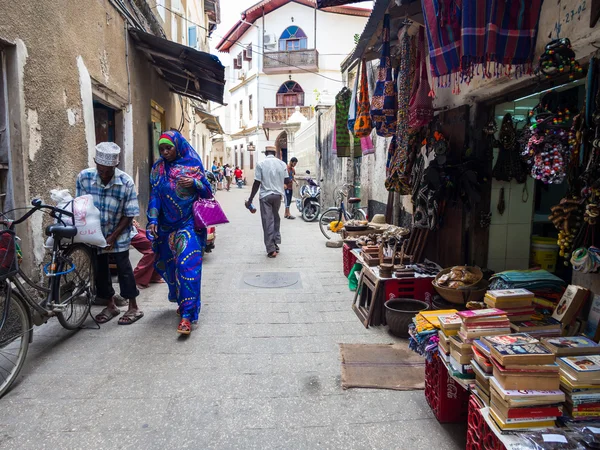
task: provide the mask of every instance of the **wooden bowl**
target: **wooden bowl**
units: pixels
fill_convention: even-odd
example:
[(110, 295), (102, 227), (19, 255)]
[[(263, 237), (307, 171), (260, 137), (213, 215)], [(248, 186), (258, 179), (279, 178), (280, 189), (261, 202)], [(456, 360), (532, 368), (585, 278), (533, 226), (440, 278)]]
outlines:
[[(446, 268), (439, 272), (434, 281), (437, 283), (440, 277), (450, 272), (452, 268), (457, 267), (464, 267), (470, 272), (476, 276), (475, 281), (469, 286), (473, 286), (480, 282), (483, 278), (483, 274), (480, 268), (475, 266), (452, 266), (454, 267)], [(470, 287), (466, 286), (458, 289), (464, 289)], [(448, 287), (443, 285), (440, 287)], [(453, 288), (448, 288), (451, 289)]]
[(475, 285), (459, 289), (454, 289), (443, 286), (439, 286), (435, 280), (432, 283), (439, 295), (447, 301), (454, 304), (465, 304), (470, 301), (480, 301), (484, 298), (489, 286), (489, 282), (486, 280), (481, 280)]

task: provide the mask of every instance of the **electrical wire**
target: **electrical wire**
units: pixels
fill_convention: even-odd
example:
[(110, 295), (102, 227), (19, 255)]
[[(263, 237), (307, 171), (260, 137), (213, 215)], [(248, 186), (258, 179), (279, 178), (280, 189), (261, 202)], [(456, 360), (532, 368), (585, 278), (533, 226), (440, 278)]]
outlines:
[[(291, 67), (293, 67), (308, 73), (310, 73), (332, 81), (338, 82), (343, 84), (343, 80), (340, 80), (329, 77), (309, 69), (307, 69), (291, 64), (287, 62), (271, 56), (258, 50), (254, 50), (254, 48), (260, 49), (259, 45), (250, 44), (253, 48), (253, 52), (259, 55), (280, 63), (284, 63)], [(209, 30), (205, 27), (187, 18), (181, 14), (165, 6), (161, 5), (156, 5), (150, 9), (157, 9), (159, 6), (169, 11), (173, 14), (187, 21), (208, 32)], [(213, 35), (242, 48), (242, 49), (246, 49), (248, 45), (243, 45), (235, 40), (229, 39), (222, 36), (217, 35), (213, 34)]]

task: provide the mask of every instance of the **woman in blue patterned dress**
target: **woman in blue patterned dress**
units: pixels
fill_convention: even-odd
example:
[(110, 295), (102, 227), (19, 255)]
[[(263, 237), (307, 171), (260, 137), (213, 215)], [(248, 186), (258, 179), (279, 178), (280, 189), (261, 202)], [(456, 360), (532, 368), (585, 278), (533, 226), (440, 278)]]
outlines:
[(209, 199), (212, 195), (210, 185), (204, 175), (204, 169), (201, 159), (185, 138), (178, 131), (169, 131), (160, 135), (159, 148), (161, 157), (153, 166), (150, 178), (151, 192), (147, 215), (148, 221), (147, 235), (153, 242), (153, 247), (156, 257), (155, 268), (168, 284), (169, 292), (169, 301), (178, 303), (181, 320), (177, 329), (179, 334), (191, 334), (192, 324), (197, 322), (201, 305), (201, 287), (202, 253), (206, 240), (206, 229), (194, 230), (193, 203), (200, 197)]

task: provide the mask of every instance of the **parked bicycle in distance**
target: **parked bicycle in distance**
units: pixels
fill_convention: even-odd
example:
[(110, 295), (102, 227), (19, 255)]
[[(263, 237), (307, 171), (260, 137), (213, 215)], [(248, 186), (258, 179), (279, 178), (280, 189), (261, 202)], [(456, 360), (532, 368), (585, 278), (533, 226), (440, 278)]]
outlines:
[[(33, 207), (19, 219), (12, 221), (0, 221), (0, 225), (4, 227), (0, 232), (0, 398), (6, 393), (21, 371), (33, 336), (33, 325), (40, 326), (50, 318), (56, 317), (62, 326), (70, 331), (82, 327), (90, 311), (92, 299), (95, 292), (95, 278), (93, 249), (84, 244), (73, 244), (73, 239), (77, 234), (77, 227), (65, 224), (64, 218), (70, 218), (69, 222), (73, 223), (73, 213), (51, 206), (42, 204), (41, 200), (35, 199), (32, 202)], [(57, 222), (46, 228), (45, 233), (53, 238), (53, 244), (50, 262), (44, 266), (44, 272), (48, 280), (47, 288), (35, 283), (21, 270), (17, 248), (15, 226), (26, 221), (36, 212), (46, 210)], [(26, 290), (26, 284), (41, 294), (42, 300), (36, 299)]]
[[(353, 197), (349, 197), (349, 189), (355, 187), (351, 184), (345, 183), (341, 189), (336, 188), (337, 194), (334, 194), (337, 204), (339, 200), (339, 206), (329, 207), (322, 215), (319, 221), (319, 225), (322, 233), (329, 240), (337, 238), (341, 239), (341, 232), (345, 222), (352, 220), (367, 221), (367, 215), (363, 208), (358, 207), (361, 201), (360, 198)], [(350, 208), (347, 210), (344, 202), (347, 199)]]

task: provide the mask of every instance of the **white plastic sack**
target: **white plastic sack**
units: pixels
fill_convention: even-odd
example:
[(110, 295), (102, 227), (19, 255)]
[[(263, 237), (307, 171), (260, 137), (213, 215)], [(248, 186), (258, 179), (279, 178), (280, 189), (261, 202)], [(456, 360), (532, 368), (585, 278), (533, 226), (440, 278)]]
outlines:
[[(58, 208), (73, 212), (75, 221), (74, 225), (79, 230), (73, 242), (86, 244), (104, 248), (107, 244), (101, 228), (101, 224), (100, 211), (94, 205), (92, 195), (84, 195), (73, 199), (67, 190), (51, 190), (51, 198), (56, 202)], [(63, 217), (62, 220), (67, 225), (73, 225), (73, 220), (69, 217)], [(52, 236), (46, 242), (46, 246), (52, 247), (53, 242)]]

